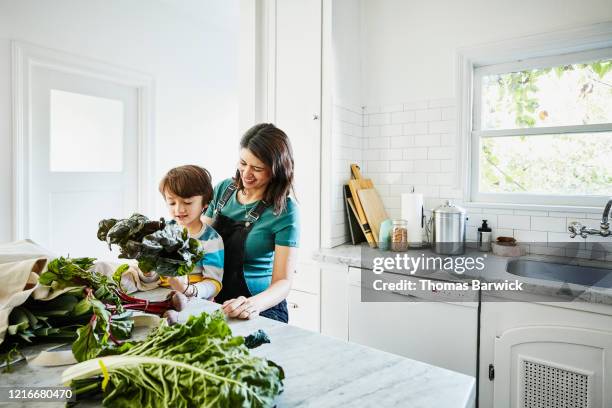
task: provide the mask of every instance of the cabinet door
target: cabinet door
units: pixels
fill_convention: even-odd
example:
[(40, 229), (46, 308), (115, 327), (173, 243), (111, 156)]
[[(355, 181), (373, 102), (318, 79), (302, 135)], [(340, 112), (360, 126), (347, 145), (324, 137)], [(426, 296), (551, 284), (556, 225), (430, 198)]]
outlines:
[[(406, 296), (389, 292), (383, 295), (385, 302), (361, 302), (362, 287), (352, 282), (349, 287), (349, 341), (355, 342), (424, 362), (474, 376), (476, 372), (477, 336), (477, 309), (475, 303), (416, 302), (407, 300)], [(359, 269), (351, 268), (349, 281), (358, 282)]]
[(301, 223), (300, 248), (300, 259), (305, 260), (310, 259), (312, 252), (319, 247), (320, 148), (321, 72), (321, 1), (305, 0), (284, 0), (276, 2), (276, 39), (274, 80), (275, 84), (274, 111), (271, 116), (277, 126), (285, 131), (291, 141), (293, 149), (295, 174), (294, 181), (296, 196), (300, 207)]
[(502, 408), (537, 407), (544, 406), (551, 407), (604, 408), (612, 406), (612, 385), (608, 373), (612, 367), (612, 333), (582, 328), (550, 326), (531, 326), (509, 329), (495, 340), (495, 371), (494, 406)]
[(319, 295), (308, 293), (295, 290), (291, 290), (287, 298), (287, 302), (289, 315), (289, 324), (305, 329), (319, 332)]
[(348, 341), (348, 266), (328, 265), (322, 264), (321, 268), (321, 332), (322, 334)]

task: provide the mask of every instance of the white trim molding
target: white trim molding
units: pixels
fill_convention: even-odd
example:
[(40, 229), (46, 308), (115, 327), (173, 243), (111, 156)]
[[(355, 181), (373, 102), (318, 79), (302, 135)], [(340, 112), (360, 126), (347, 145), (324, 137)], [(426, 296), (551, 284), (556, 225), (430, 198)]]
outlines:
[(138, 115), (138, 175), (137, 210), (145, 214), (153, 211), (154, 159), (154, 114), (155, 110), (154, 101), (155, 85), (154, 78), (150, 75), (113, 65), (93, 59), (46, 48), (19, 41), (12, 41), (12, 159), (13, 185), (12, 234), (14, 240), (28, 238), (29, 232), (28, 213), (31, 178), (30, 164), (32, 135), (31, 130), (31, 79), (32, 68), (37, 66), (106, 81), (116, 84), (132, 87), (137, 90)]
[[(500, 64), (505, 64), (509, 67), (524, 64), (521, 60), (532, 59), (536, 65), (552, 58), (561, 61), (565, 59), (567, 54), (581, 53), (586, 57), (591, 56), (591, 51), (612, 47), (612, 21), (592, 25), (524, 37), (459, 49), (457, 53), (457, 109), (458, 115), (457, 128), (459, 139), (457, 155), (457, 172), (459, 176), (455, 184), (463, 192), (466, 202), (473, 201), (476, 206), (481, 201), (497, 201), (501, 197), (482, 196), (477, 200), (473, 199), (472, 169), (475, 160), (479, 159), (472, 138), (473, 134), (485, 137), (510, 136), (512, 132), (502, 131), (481, 131), (474, 123), (474, 118), (478, 116), (478, 102), (474, 100), (479, 96), (474, 95), (476, 71), (481, 72), (498, 69)], [(558, 197), (551, 200), (557, 205), (584, 206), (596, 205), (592, 199), (587, 203), (572, 197)], [(522, 204), (550, 204), (543, 195), (531, 202), (529, 197), (519, 200)], [(553, 128), (538, 132), (551, 133), (561, 131), (575, 132), (579, 129), (570, 126)], [(610, 125), (591, 125), (588, 130), (596, 132), (609, 131)], [(487, 68), (492, 65), (499, 65), (496, 67)]]

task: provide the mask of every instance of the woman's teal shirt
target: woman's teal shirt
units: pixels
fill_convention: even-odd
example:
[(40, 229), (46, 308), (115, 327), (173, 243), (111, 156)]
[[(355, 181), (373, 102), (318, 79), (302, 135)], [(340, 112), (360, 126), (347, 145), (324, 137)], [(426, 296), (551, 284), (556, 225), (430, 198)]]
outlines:
[[(245, 280), (250, 291), (253, 295), (261, 292), (269, 287), (271, 282), (275, 245), (294, 247), (298, 247), (299, 241), (299, 217), (298, 208), (294, 200), (288, 197), (286, 209), (280, 214), (275, 215), (272, 205), (266, 208), (247, 236), (245, 248), (244, 271)], [(237, 221), (246, 221), (246, 215), (258, 202), (243, 205), (237, 201), (236, 191), (228, 201), (221, 211), (223, 215)], [(228, 185), (234, 181), (231, 179), (226, 179), (218, 184), (214, 189), (213, 199), (204, 215), (213, 219), (217, 203)], [(228, 257), (233, 255), (227, 252)]]

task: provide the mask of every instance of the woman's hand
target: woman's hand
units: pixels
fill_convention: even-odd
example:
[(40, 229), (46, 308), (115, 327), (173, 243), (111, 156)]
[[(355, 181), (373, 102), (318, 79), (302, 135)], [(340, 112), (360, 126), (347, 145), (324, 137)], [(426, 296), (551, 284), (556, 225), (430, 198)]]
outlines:
[(237, 318), (242, 319), (251, 319), (259, 314), (259, 309), (252, 297), (248, 298), (241, 296), (234, 299), (230, 299), (224, 302), (222, 306), (223, 312), (229, 317)]

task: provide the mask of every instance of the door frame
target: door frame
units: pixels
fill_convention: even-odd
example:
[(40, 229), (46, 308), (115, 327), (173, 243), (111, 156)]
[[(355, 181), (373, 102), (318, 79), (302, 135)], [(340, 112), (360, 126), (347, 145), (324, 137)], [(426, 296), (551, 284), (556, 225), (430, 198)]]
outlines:
[(12, 222), (12, 236), (14, 241), (29, 238), (30, 231), (28, 217), (31, 180), (31, 146), (32, 142), (31, 107), (32, 102), (31, 98), (32, 68), (42, 67), (135, 88), (137, 92), (137, 130), (138, 134), (137, 163), (137, 211), (146, 214), (153, 210), (154, 150), (154, 125), (155, 121), (154, 100), (155, 82), (153, 76), (126, 68), (116, 66), (94, 59), (47, 48), (16, 40), (11, 42), (12, 62), (12, 188), (13, 195)]

